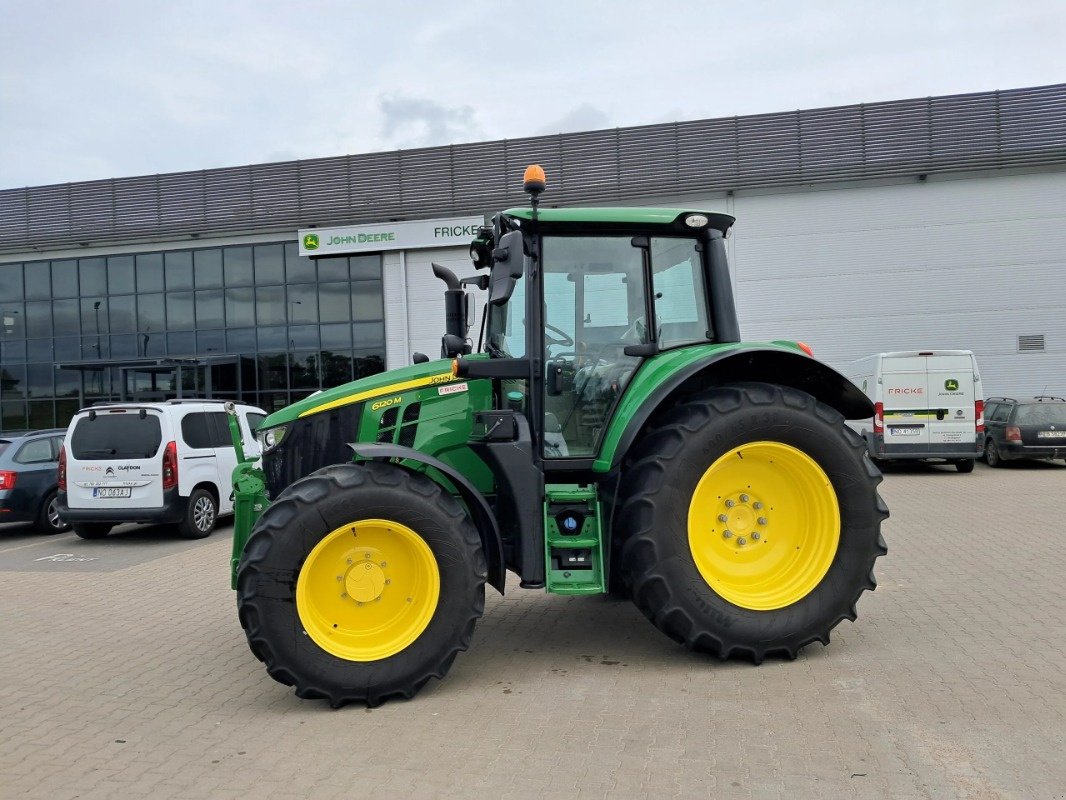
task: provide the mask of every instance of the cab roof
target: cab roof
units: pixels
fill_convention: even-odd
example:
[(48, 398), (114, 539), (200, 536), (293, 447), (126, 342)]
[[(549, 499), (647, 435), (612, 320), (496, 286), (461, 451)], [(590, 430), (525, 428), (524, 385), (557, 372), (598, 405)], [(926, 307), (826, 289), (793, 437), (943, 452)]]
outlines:
[[(717, 230), (724, 235), (736, 220), (733, 216), (699, 209), (647, 207), (581, 207), (577, 208), (537, 208), (537, 220), (543, 226), (564, 228), (569, 226), (610, 227), (660, 227), (691, 234), (698, 230), (684, 225), (684, 218), (692, 214), (704, 215), (708, 221), (706, 227)], [(532, 220), (533, 210), (529, 207), (517, 207), (503, 211), (505, 219), (524, 222)]]

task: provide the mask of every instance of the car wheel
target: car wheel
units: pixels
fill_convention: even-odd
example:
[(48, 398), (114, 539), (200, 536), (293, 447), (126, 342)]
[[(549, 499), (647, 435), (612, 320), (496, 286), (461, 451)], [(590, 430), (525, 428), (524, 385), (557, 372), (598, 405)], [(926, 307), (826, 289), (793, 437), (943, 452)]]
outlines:
[(203, 489), (196, 489), (190, 497), (184, 518), (178, 525), (178, 531), (183, 538), (192, 539), (205, 538), (211, 534), (217, 521), (218, 511), (217, 502), (211, 493)]
[(58, 493), (54, 489), (45, 498), (35, 524), (36, 529), (40, 532), (52, 535), (64, 532), (70, 529), (70, 525), (61, 519), (58, 509)]
[(988, 439), (985, 446), (984, 459), (990, 467), (1002, 467), (1002, 460), (1000, 457), (999, 452), (994, 440)]
[(957, 461), (954, 463), (955, 467), (959, 473), (972, 473), (975, 467), (975, 459), (963, 459)]

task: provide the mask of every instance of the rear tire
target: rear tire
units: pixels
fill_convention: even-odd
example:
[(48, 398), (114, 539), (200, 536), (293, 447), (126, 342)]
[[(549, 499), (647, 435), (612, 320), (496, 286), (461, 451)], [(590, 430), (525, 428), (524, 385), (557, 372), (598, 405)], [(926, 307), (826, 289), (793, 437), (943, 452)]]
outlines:
[(675, 408), (633, 448), (624, 472), (619, 509), (622, 567), (638, 608), (665, 634), (689, 648), (726, 658), (741, 655), (757, 663), (775, 653), (794, 659), (800, 648), (816, 640), (828, 645), (831, 630), (844, 618), (855, 620), (858, 596), (876, 585), (872, 572), (875, 560), (887, 551), (879, 527), (889, 512), (875, 489), (883, 478), (867, 457), (863, 440), (844, 426), (842, 415), (807, 394), (788, 387), (751, 383), (718, 388)]
[(82, 539), (98, 539), (107, 536), (112, 529), (113, 525), (109, 523), (75, 523), (71, 525), (74, 533)]
[(985, 462), (991, 467), (999, 468), (1003, 466), (1003, 462), (994, 440), (990, 438), (986, 441), (984, 455)]
[(975, 467), (975, 459), (964, 459), (954, 462), (954, 464), (958, 472), (964, 474), (973, 472)]
[(207, 490), (201, 488), (193, 491), (187, 504), (184, 518), (177, 524), (178, 534), (187, 539), (201, 539), (210, 536), (217, 522), (218, 512), (218, 505), (213, 495)]
[[(293, 687), (300, 698), (324, 698), (335, 708), (358, 701), (374, 707), (392, 697), (410, 698), (431, 678), (443, 679), (458, 653), (468, 648), (476, 622), (483, 613), (487, 568), (478, 534), (459, 502), (428, 477), (392, 465), (370, 462), (329, 466), (291, 484), (261, 516), (245, 548), (236, 574), (239, 617), (252, 651), (275, 680)], [(403, 595), (411, 593), (405, 600), (426, 613), (413, 621), (403, 605)], [(371, 580), (355, 581), (364, 565)]]
[(50, 535), (62, 533), (70, 529), (70, 525), (61, 519), (58, 512), (58, 490), (53, 490), (46, 497), (41, 507), (35, 526), (39, 532)]

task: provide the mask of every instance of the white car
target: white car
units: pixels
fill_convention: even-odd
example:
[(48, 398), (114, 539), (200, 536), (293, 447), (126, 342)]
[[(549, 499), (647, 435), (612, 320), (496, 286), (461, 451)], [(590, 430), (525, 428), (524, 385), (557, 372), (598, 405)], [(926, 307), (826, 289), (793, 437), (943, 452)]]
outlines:
[[(231, 474), (237, 463), (223, 401), (205, 400), (173, 400), (165, 402), (101, 404), (79, 411), (70, 423), (60, 458), (58, 512), (81, 538), (92, 539), (106, 536), (114, 525), (124, 523), (174, 523), (184, 538), (203, 538), (211, 534), (219, 515), (232, 513)], [(239, 403), (235, 406), (247, 457), (259, 456), (253, 432), (267, 415), (262, 409)]]

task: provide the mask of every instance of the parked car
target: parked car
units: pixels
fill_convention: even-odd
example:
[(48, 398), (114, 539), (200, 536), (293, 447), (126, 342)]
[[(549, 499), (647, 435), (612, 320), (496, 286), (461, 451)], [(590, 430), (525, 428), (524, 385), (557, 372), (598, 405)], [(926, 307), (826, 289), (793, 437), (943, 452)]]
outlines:
[[(219, 515), (232, 513), (231, 478), (236, 458), (222, 401), (200, 400), (173, 400), (153, 403), (107, 403), (80, 410), (72, 419), (60, 460), (58, 501), (61, 515), (83, 539), (106, 537), (114, 525), (126, 522), (175, 524), (182, 537), (199, 539), (211, 534)], [(248, 455), (258, 455), (254, 432), (267, 413), (260, 409), (238, 402), (237, 415)]]
[(1066, 398), (1044, 395), (1022, 400), (1005, 397), (993, 397), (986, 401), (986, 432), (984, 448), (984, 459), (990, 466), (999, 467), (1007, 460), (1024, 459), (1066, 459)]
[(63, 532), (71, 527), (60, 516), (58, 509), (58, 465), (65, 431), (60, 429), (22, 433), (0, 437), (0, 522), (32, 522), (39, 531), (50, 534)]

